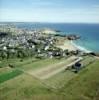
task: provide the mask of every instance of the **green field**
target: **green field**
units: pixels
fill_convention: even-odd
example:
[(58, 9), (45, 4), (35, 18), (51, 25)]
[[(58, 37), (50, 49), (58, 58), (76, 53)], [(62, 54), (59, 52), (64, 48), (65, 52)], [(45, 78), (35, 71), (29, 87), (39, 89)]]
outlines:
[[(20, 62), (20, 59), (10, 60), (9, 60), (4, 63), (4, 61), (0, 63), (1, 64), (0, 66), (6, 65), (5, 67), (1, 68), (0, 69), (0, 100), (52, 100), (50, 99), (57, 100), (99, 100), (99, 60), (94, 58), (94, 57), (87, 56), (81, 62), (85, 67), (76, 74), (70, 70), (65, 70), (47, 79), (41, 80), (34, 77), (33, 75), (24, 72), (27, 72), (31, 70), (36, 70), (40, 68), (46, 67), (50, 65), (58, 63), (67, 60), (64, 58), (59, 60), (57, 59), (46, 59), (38, 60), (34, 58), (24, 59), (24, 60)], [(6, 66), (10, 63), (12, 64), (16, 67), (14, 68), (10, 68)], [(22, 71), (23, 69), (23, 73)]]
[(7, 72), (7, 73), (0, 74), (0, 84), (4, 82), (17, 76), (23, 73), (22, 72), (22, 71), (15, 69), (17, 70), (12, 70), (11, 72)]
[(92, 64), (88, 66), (87, 67), (87, 68), (83, 70), (83, 71), (79, 73), (79, 75), (72, 80), (67, 83), (64, 88), (66, 89), (62, 89), (60, 90), (64, 93), (68, 93), (68, 95), (66, 94), (67, 95), (69, 100), (80, 100), (78, 99), (82, 98), (82, 100), (99, 100), (99, 60), (96, 61)]

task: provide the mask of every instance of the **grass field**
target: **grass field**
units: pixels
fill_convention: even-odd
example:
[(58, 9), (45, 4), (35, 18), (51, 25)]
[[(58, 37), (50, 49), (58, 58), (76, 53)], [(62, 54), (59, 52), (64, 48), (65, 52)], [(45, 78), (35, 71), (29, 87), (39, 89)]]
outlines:
[[(69, 66), (67, 65), (78, 60), (79, 58), (79, 57), (72, 56), (68, 58), (61, 61), (60, 60), (57, 62), (53, 64), (54, 63), (47, 65), (43, 63), (44, 67), (43, 65), (43, 69), (41, 66), (38, 70), (36, 67), (36, 70), (32, 70), (28, 72), (29, 74), (34, 75), (39, 78), (42, 79), (46, 79), (53, 76), (58, 73), (59, 73), (64, 70), (67, 69), (65, 68)], [(77, 60), (75, 60), (76, 58)]]
[[(76, 74), (73, 72), (69, 70), (63, 71), (47, 79), (41, 80), (42, 79), (37, 79), (32, 75), (22, 72), (21, 69), (28, 72), (28, 71), (35, 70), (48, 66), (54, 64), (64, 61), (66, 59), (59, 59), (61, 60), (55, 59), (50, 59), (38, 60), (33, 58), (28, 59), (24, 59), (21, 63), (19, 59), (13, 60), (10, 60), (5, 64), (12, 63), (19, 67), (15, 68), (12, 68), (12, 69), (8, 67), (0, 68), (0, 78), (1, 82), (0, 87), (0, 100), (52, 100), (50, 99), (57, 100), (99, 100), (99, 60), (88, 56), (83, 60), (80, 62), (86, 67), (80, 71), (80, 72)], [(0, 63), (3, 65), (3, 62)], [(88, 63), (91, 62), (90, 64)]]
[(17, 70), (13, 70), (11, 71), (6, 73), (0, 74), (0, 84), (4, 82), (17, 76), (23, 73), (22, 72), (22, 71), (15, 69)]
[[(64, 71), (66, 70), (63, 71), (59, 73), (58, 73), (52, 77), (48, 79), (46, 79), (46, 81), (49, 85), (54, 87), (58, 89), (59, 88), (64, 87), (64, 86), (67, 82), (71, 80), (77, 76), (79, 76), (80, 73), (76, 74), (73, 72), (69, 70)], [(81, 73), (86, 72), (82, 70), (85, 70), (86, 69), (86, 70), (90, 68), (90, 67), (87, 66), (90, 64), (91, 61), (91, 63), (95, 61), (96, 59), (92, 57), (88, 56), (86, 56), (81, 62), (85, 68), (85, 69), (83, 69), (82, 68)]]
[(66, 94), (68, 96), (68, 100), (80, 100), (78, 99), (82, 98), (82, 100), (99, 100), (99, 60), (96, 61), (92, 64), (88, 66), (87, 67), (87, 68), (80, 72), (79, 75), (72, 80), (67, 83), (64, 88), (66, 89), (62, 89), (60, 90), (64, 93), (68, 93), (68, 95)]

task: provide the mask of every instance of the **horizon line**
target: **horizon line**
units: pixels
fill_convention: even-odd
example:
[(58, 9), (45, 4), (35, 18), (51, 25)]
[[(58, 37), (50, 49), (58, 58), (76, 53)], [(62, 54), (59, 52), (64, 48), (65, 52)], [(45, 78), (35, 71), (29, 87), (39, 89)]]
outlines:
[(39, 22), (35, 21), (37, 22), (31, 21), (0, 21), (0, 23), (66, 23), (70, 24), (68, 23), (72, 24), (70, 23), (74, 24), (72, 23), (77, 24), (99, 24), (99, 22), (44, 22), (40, 21), (42, 22)]

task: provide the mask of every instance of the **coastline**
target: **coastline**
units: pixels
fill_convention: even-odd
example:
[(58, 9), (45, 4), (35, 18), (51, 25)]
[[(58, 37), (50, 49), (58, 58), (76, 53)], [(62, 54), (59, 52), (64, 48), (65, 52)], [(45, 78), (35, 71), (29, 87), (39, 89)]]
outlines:
[(71, 44), (79, 50), (86, 53), (90, 53), (93, 52), (89, 50), (82, 46), (80, 46), (75, 43), (71, 40)]
[(65, 40), (63, 44), (61, 45), (57, 45), (57, 47), (63, 49), (64, 50), (68, 49), (68, 51), (76, 51), (77, 49), (78, 48), (74, 46), (70, 40)]
[(62, 45), (56, 46), (64, 50), (68, 49), (70, 51), (74, 51), (78, 50), (83, 52), (85, 53), (89, 53), (93, 52), (87, 49), (82, 46), (77, 45), (73, 40), (65, 40), (65, 41)]

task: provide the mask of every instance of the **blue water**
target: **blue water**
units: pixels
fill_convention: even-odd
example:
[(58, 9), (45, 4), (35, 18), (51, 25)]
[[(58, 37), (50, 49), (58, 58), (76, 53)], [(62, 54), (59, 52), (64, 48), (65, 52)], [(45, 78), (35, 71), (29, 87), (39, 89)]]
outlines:
[(87, 49), (92, 51), (97, 52), (99, 53), (99, 24), (80, 24), (74, 23), (76, 24), (68, 23), (15, 23), (15, 25), (19, 28), (33, 29), (46, 28), (50, 28), (55, 30), (59, 30), (62, 31), (61, 34), (77, 34), (81, 36), (81, 39), (76, 41), (75, 43), (79, 45), (80, 46), (82, 46)]

